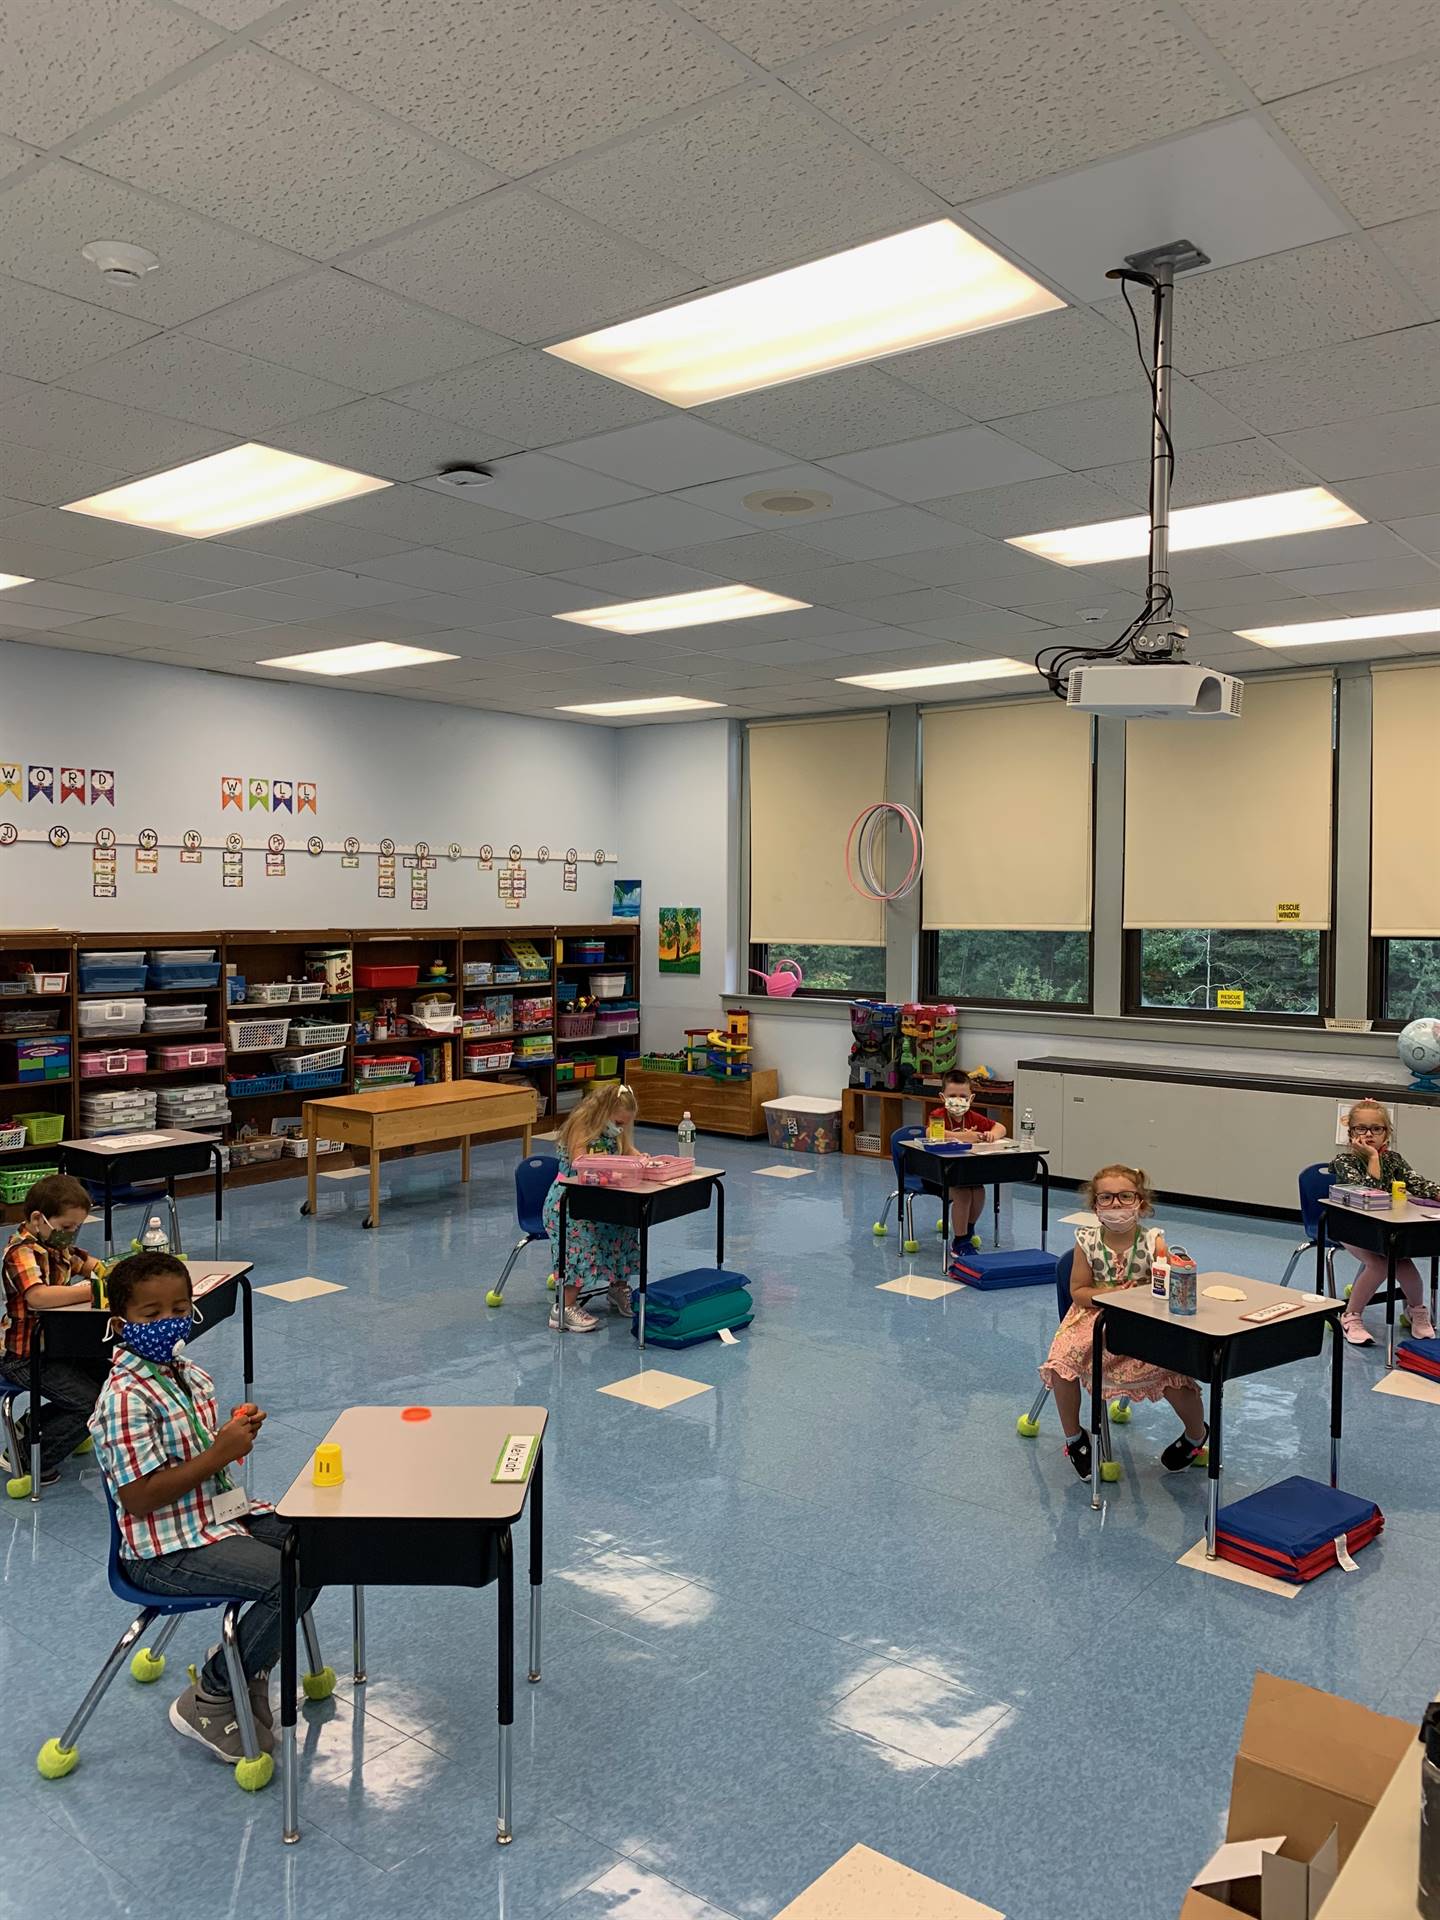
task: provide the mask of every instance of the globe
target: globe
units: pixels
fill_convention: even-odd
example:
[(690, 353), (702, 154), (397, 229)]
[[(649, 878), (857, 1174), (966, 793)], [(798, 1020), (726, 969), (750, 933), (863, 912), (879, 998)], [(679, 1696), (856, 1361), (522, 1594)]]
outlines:
[(1412, 1086), (1424, 1091), (1440, 1091), (1440, 1084), (1433, 1076), (1440, 1071), (1440, 1019), (1426, 1017), (1411, 1021), (1398, 1035), (1397, 1050), (1402, 1063), (1413, 1075)]

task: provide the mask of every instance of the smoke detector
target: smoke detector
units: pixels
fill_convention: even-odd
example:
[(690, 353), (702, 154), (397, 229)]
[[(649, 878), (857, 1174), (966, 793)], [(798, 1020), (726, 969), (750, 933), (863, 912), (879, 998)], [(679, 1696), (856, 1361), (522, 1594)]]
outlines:
[(763, 489), (743, 496), (743, 505), (751, 511), (793, 517), (814, 514), (828, 510), (833, 504), (833, 496), (820, 490), (787, 488), (783, 489)]
[(454, 493), (469, 493), (492, 484), (495, 477), (492, 469), (484, 466), (457, 465), (443, 470), (428, 483), (435, 488)]
[(147, 249), (124, 242), (100, 240), (87, 244), (82, 251), (83, 257), (98, 269), (108, 281), (124, 284), (137, 282), (160, 267), (160, 259)]

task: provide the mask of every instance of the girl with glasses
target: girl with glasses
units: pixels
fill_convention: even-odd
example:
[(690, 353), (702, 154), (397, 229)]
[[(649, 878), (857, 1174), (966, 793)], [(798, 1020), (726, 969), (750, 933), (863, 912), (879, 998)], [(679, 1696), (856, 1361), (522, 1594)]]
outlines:
[[(1345, 1118), (1349, 1145), (1334, 1156), (1330, 1170), (1334, 1182), (1389, 1190), (1394, 1181), (1404, 1181), (1410, 1190), (1424, 1197), (1440, 1197), (1440, 1186), (1415, 1173), (1401, 1154), (1392, 1147), (1388, 1111), (1381, 1102), (1365, 1099), (1354, 1104)], [(1364, 1309), (1387, 1278), (1385, 1257), (1353, 1247), (1348, 1249), (1361, 1265), (1340, 1324), (1347, 1342), (1360, 1347), (1374, 1342), (1362, 1319)], [(1425, 1303), (1421, 1279), (1413, 1261), (1407, 1259), (1398, 1263), (1396, 1277), (1408, 1305), (1412, 1336), (1421, 1339), (1435, 1338), (1434, 1324)]]

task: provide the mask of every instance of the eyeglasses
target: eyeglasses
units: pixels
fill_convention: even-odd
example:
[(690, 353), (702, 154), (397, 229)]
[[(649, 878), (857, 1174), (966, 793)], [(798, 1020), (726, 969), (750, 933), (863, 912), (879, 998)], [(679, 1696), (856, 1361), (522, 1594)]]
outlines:
[(1388, 1125), (1363, 1123), (1351, 1125), (1349, 1129), (1351, 1137), (1363, 1135), (1387, 1136), (1389, 1131)]
[(1141, 1198), (1140, 1193), (1133, 1191), (1103, 1193), (1095, 1196), (1095, 1209), (1124, 1207), (1139, 1202)]

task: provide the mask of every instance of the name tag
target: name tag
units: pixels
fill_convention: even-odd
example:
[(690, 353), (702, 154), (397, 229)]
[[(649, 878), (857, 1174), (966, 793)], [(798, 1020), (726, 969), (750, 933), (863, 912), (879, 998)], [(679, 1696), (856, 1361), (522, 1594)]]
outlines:
[(216, 1492), (211, 1499), (211, 1508), (214, 1519), (221, 1523), (233, 1522), (246, 1516), (251, 1511), (248, 1496), (243, 1488), (236, 1487), (222, 1492)]
[(538, 1435), (508, 1435), (491, 1478), (491, 1484), (518, 1484), (527, 1481), (538, 1442)]

